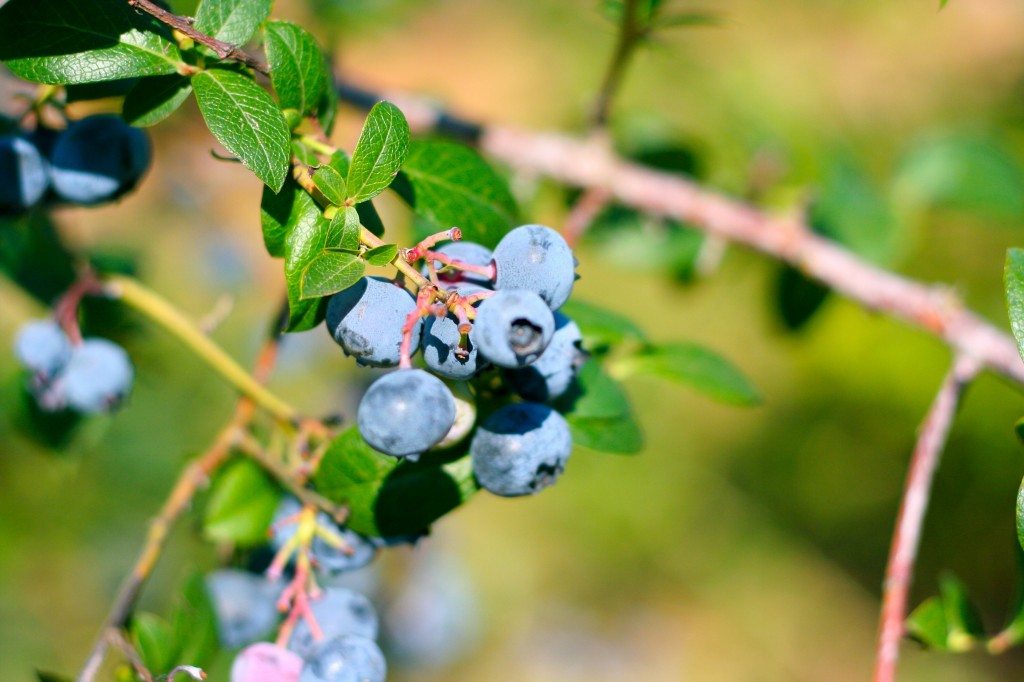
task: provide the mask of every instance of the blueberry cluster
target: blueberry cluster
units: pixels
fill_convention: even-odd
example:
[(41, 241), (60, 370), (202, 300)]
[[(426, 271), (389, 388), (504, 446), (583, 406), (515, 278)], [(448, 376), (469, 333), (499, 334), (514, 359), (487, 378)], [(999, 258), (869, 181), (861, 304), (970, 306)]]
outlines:
[(83, 205), (95, 205), (115, 200), (135, 187), (150, 164), (151, 150), (148, 138), (144, 132), (125, 123), (118, 115), (93, 115), (73, 122), (61, 131), (41, 127), (30, 133), (0, 136), (0, 215), (20, 215), (48, 197), (57, 201)]
[[(231, 672), (231, 682), (384, 682), (386, 674), (385, 658), (376, 642), (379, 630), (378, 614), (367, 597), (351, 589), (332, 586), (311, 592), (309, 606), (319, 632), (315, 633), (307, 618), (300, 618), (282, 635), (288, 639), (283, 646), (258, 641), (270, 635), (281, 621), (280, 599), (285, 588), (281, 582), (236, 569), (221, 569), (206, 576), (206, 585), (215, 611), (221, 643), (228, 648), (246, 647), (235, 657)], [(319, 533), (309, 544), (309, 557), (322, 582), (338, 574), (363, 567), (373, 559), (379, 546), (387, 541), (367, 538), (347, 529), (340, 528), (324, 513), (316, 515), (316, 529), (342, 540), (338, 543), (328, 543)], [(289, 497), (282, 500), (275, 512), (270, 531), (270, 543), (277, 553), (296, 542), (296, 535), (304, 531), (297, 520), (303, 508), (298, 500)]]
[(131, 388), (134, 372), (129, 356), (119, 345), (102, 338), (86, 338), (75, 344), (55, 320), (35, 320), (24, 325), (16, 336), (14, 347), (16, 357), (30, 373), (29, 388), (43, 410), (53, 412), (69, 409), (85, 414), (106, 413), (120, 405)]
[[(333, 339), (363, 367), (403, 367), (376, 380), (366, 392), (357, 410), (357, 426), (364, 439), (376, 450), (395, 457), (415, 459), (430, 448), (451, 446), (472, 431), (476, 420), (473, 386), (493, 385), (493, 376), (526, 403), (499, 391), (499, 406), (478, 423), (469, 446), (475, 473), (482, 487), (503, 497), (533, 494), (554, 482), (564, 469), (571, 450), (571, 435), (565, 419), (547, 404), (567, 391), (584, 360), (579, 327), (559, 311), (574, 289), (576, 263), (568, 243), (553, 229), (540, 225), (523, 225), (508, 232), (493, 251), (479, 244), (457, 241), (426, 253), (424, 271), (448, 305), (434, 305), (428, 315), (421, 302), (403, 287), (383, 278), (364, 277), (358, 284), (330, 298), (325, 319)], [(416, 349), (420, 349), (423, 368), (411, 368), (408, 360)]]

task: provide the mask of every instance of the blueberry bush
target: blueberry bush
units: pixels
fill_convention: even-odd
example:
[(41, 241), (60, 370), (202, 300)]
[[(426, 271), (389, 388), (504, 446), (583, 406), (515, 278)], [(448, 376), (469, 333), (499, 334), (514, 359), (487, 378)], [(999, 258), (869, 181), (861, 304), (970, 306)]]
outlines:
[[(586, 243), (610, 247), (623, 271), (604, 287), (629, 287), (634, 258), (657, 266), (679, 285), (706, 276), (725, 241), (749, 246), (779, 262), (775, 294), (781, 325), (799, 334), (836, 291), (864, 307), (916, 325), (952, 349), (953, 361), (917, 436), (882, 589), (875, 680), (893, 680), (902, 639), (942, 651), (1006, 651), (1024, 639), (1024, 608), (1012, 608), (1005, 628), (984, 628), (961, 580), (943, 577), (940, 593), (911, 604), (910, 586), (932, 479), (963, 391), (983, 370), (1024, 385), (1024, 251), (1011, 248), (1005, 266), (1005, 295), (1020, 356), (1008, 335), (945, 293), (885, 269), (886, 258), (884, 226), (892, 217), (861, 176), (843, 165), (823, 179), (821, 193), (780, 218), (753, 179), (744, 204), (688, 178), (701, 175), (690, 148), (615, 149), (611, 106), (636, 52), (670, 30), (716, 24), (719, 17), (656, 0), (599, 3), (617, 42), (580, 139), (478, 125), (408, 95), (380, 96), (345, 82), (324, 42), (337, 29), (279, 18), (272, 0), (203, 0), (187, 10), (155, 0), (8, 0), (0, 5), (0, 60), (23, 93), (4, 102), (0, 147), (0, 268), (9, 285), (47, 312), (19, 322), (13, 342), (24, 433), (60, 453), (93, 423), (132, 410), (133, 383), (162, 380), (132, 339), (142, 329), (159, 328), (238, 394), (237, 405), (206, 450), (191, 455), (173, 485), (119, 591), (77, 674), (38, 661), (39, 681), (204, 679), (212, 669), (234, 682), (384, 682), (390, 660), (442, 661), (440, 631), (473, 638), (452, 607), (472, 600), (444, 568), (420, 577), (433, 582), (381, 607), (352, 578), (386, 554), (430, 545), (432, 530), (481, 492), (500, 497), (534, 496), (573, 473), (575, 461), (599, 453), (630, 456), (644, 449), (644, 434), (625, 383), (650, 378), (682, 385), (726, 406), (754, 406), (762, 400), (752, 381), (713, 347), (650, 333), (661, 321), (622, 313), (576, 293)], [(198, 115), (209, 133), (201, 143), (181, 142), (181, 153), (202, 155), (211, 146), (224, 174), (251, 173), (263, 186), (252, 197), (267, 258), (276, 259), (281, 300), (259, 301), (271, 324), (251, 369), (246, 369), (166, 293), (153, 290), (138, 263), (97, 253), (62, 225), (81, 211), (117, 210), (161, 166), (148, 131)], [(345, 392), (358, 398), (339, 413), (306, 414), (267, 385), (281, 352), (322, 325), (354, 369)], [(212, 548), (162, 611), (139, 602), (179, 520), (196, 517), (195, 537)], [(560, 223), (540, 225), (544, 200), (525, 201), (508, 172), (548, 179)], [(911, 160), (934, 189), (945, 160), (927, 148)], [(1015, 162), (990, 156), (976, 161), (998, 181)], [(1024, 492), (1018, 501), (1018, 535), (1024, 545)], [(972, 161), (947, 147), (954, 169)], [(341, 142), (346, 124), (358, 131), (351, 146)], [(333, 13), (313, 2), (314, 17), (327, 20)], [(179, 255), (185, 277), (194, 255)], [(200, 192), (182, 177), (179, 192)], [(998, 200), (998, 186), (977, 201)], [(906, 192), (927, 187), (919, 176)]]

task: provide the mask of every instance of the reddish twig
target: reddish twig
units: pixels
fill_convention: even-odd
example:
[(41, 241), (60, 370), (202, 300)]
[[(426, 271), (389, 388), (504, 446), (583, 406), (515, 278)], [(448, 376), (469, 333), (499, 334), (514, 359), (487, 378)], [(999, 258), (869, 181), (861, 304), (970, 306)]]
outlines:
[[(141, 591), (163, 551), (172, 527), (189, 506), (198, 490), (209, 482), (210, 477), (228, 458), (241, 433), (254, 415), (255, 405), (251, 399), (244, 397), (239, 400), (231, 419), (204, 453), (189, 463), (176, 482), (159, 512), (150, 524), (145, 543), (131, 571), (124, 581), (107, 617), (76, 682), (92, 682), (100, 669), (110, 643), (109, 632), (119, 630), (127, 620)], [(261, 350), (254, 366), (253, 375), (260, 382), (266, 382), (276, 360), (279, 336), (275, 335)]]
[(442, 241), (457, 241), (462, 239), (462, 230), (457, 227), (453, 227), (448, 230), (430, 235), (413, 247), (408, 249), (403, 250), (403, 257), (407, 262), (413, 263), (426, 255), (433, 246)]
[(127, 0), (129, 5), (152, 16), (158, 21), (212, 50), (219, 59), (236, 61), (265, 75), (269, 75), (269, 68), (251, 55), (242, 50), (237, 46), (218, 40), (195, 29), (190, 20), (172, 13), (149, 0)]
[(919, 542), (932, 484), (960, 397), (966, 387), (982, 368), (976, 360), (967, 356), (959, 356), (942, 383), (920, 429), (913, 452), (891, 546), (884, 584), (879, 637), (873, 678), (875, 682), (894, 682), (900, 642), (904, 634), (904, 624), (908, 599)]
[(1012, 338), (966, 308), (948, 287), (928, 284), (905, 278), (866, 262), (843, 247), (813, 233), (804, 220), (773, 217), (749, 205), (679, 176), (625, 161), (594, 140), (581, 140), (558, 134), (529, 132), (508, 127), (480, 125), (457, 117), (426, 100), (400, 92), (377, 93), (344, 83), (337, 88), (341, 97), (354, 104), (368, 108), (384, 97), (402, 109), (414, 131), (450, 134), (478, 145), (484, 154), (519, 171), (544, 176), (573, 187), (605, 189), (614, 201), (649, 214), (680, 220), (707, 233), (743, 245), (790, 264), (866, 308), (901, 319), (941, 339), (957, 353), (977, 358), (985, 367), (1024, 386), (1024, 367)]
[(573, 205), (563, 223), (562, 234), (570, 247), (575, 247), (579, 240), (610, 202), (611, 196), (610, 192), (603, 188), (591, 188), (586, 190), (581, 194)]

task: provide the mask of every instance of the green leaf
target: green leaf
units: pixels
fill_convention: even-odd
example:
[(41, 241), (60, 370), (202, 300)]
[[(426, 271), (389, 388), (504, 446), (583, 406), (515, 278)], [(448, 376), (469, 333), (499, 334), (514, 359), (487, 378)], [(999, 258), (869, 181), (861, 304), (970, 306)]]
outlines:
[(409, 152), (402, 169), (402, 175), (407, 181), (405, 191), (399, 193), (415, 211), (431, 225), (430, 231), (437, 232), (457, 226), (462, 230), (463, 238), (492, 248), (509, 229), (517, 223), (518, 210), (506, 182), (473, 150), (461, 144), (446, 141), (418, 140), (410, 145)]
[(326, 165), (319, 168), (314, 172), (313, 181), (317, 188), (330, 203), (337, 206), (343, 205), (347, 196), (346, 191), (346, 187), (344, 179), (340, 173), (330, 165)]
[(642, 329), (626, 317), (602, 307), (575, 299), (566, 302), (560, 310), (578, 325), (585, 340), (585, 346), (589, 349), (605, 346), (612, 346), (630, 340), (646, 343), (647, 338)]
[(37, 0), (10, 0), (0, 8), (0, 57), (15, 74), (27, 80), (51, 84), (87, 83), (177, 73), (183, 65), (180, 52), (169, 36), (169, 31), (147, 16), (137, 12), (119, 0), (84, 0), (57, 2), (41, 2)]
[(337, 233), (335, 224), (324, 219), (319, 209), (306, 192), (295, 196), (300, 206), (298, 217), (290, 226), (285, 237), (285, 275), (289, 305), (289, 319), (285, 331), (292, 332), (303, 331), (314, 327), (322, 321), (326, 306), (326, 299), (303, 297), (303, 283), (310, 265), (329, 248), (340, 244), (342, 235)]
[(978, 612), (970, 600), (965, 587), (961, 581), (951, 574), (946, 574), (940, 577), (940, 592), (945, 612), (948, 634), (947, 642), (950, 649), (957, 652), (968, 651), (974, 647), (979, 636), (983, 634), (983, 627)]
[(354, 252), (358, 252), (360, 245), (361, 217), (357, 209), (353, 207), (347, 207), (344, 211), (337, 214), (332, 221), (332, 233), (340, 235), (337, 239), (338, 248)]
[(275, 192), (280, 190), (288, 173), (290, 144), (290, 133), (282, 113), (268, 93), (261, 88), (249, 77), (240, 73), (223, 69), (210, 69), (192, 76), (192, 83), (203, 118), (216, 139), (231, 153), (239, 157), (243, 164)]
[(377, 103), (369, 112), (350, 162), (347, 179), (349, 198), (356, 204), (372, 198), (389, 186), (402, 166), (408, 152), (410, 131), (404, 116), (398, 108), (389, 102), (382, 101)]
[(301, 223), (311, 223), (320, 218), (320, 211), (312, 197), (292, 179), (288, 179), (280, 192), (275, 192), (268, 187), (264, 186), (261, 203), (261, 224), (265, 246), (271, 256), (277, 258), (285, 256), (286, 242), (289, 233)]
[(328, 81), (324, 57), (314, 37), (306, 30), (292, 23), (281, 21), (267, 22), (265, 48), (270, 70), (271, 81), (282, 108), (296, 109), (304, 115), (308, 115), (316, 111), (323, 101), (325, 88)]
[(272, 7), (272, 0), (202, 0), (196, 13), (195, 28), (201, 32), (227, 43), (242, 46), (252, 38), (260, 24), (268, 18)]
[(673, 343), (665, 345), (649, 347), (621, 361), (619, 368), (623, 373), (634, 373), (652, 375), (689, 386), (721, 402), (744, 406), (754, 405), (760, 402), (759, 394), (749, 381), (730, 363), (711, 351), (698, 345), (683, 343)]
[(1016, 507), (1016, 525), (1018, 541), (1023, 550), (1024, 548), (1024, 482), (1023, 480), (1018, 492)]
[(124, 100), (122, 116), (130, 124), (144, 127), (154, 125), (164, 120), (180, 107), (192, 92), (191, 82), (188, 78), (177, 75), (168, 75), (141, 79), (128, 93)]
[(927, 136), (915, 142), (900, 163), (893, 181), (893, 193), (900, 201), (929, 208), (949, 209), (974, 213), (987, 218), (1017, 222), (1024, 213), (1024, 167), (1018, 159), (1016, 151), (1006, 142), (994, 136), (975, 132), (956, 132)]
[(776, 305), (784, 326), (791, 331), (798, 331), (804, 327), (827, 300), (830, 289), (805, 275), (800, 271), (788, 265), (783, 265), (779, 270), (776, 287)]
[(1007, 308), (1012, 332), (1017, 342), (1018, 350), (1022, 357), (1024, 357), (1024, 249), (1012, 248), (1008, 249), (1004, 272), (1004, 284), (1007, 303)]
[(325, 453), (314, 479), (317, 491), (336, 502), (350, 507), (348, 526), (356, 531), (370, 536), (387, 537), (417, 533), (469, 499), (477, 490), (468, 455), (446, 463), (430, 462), (427, 456), (419, 463), (401, 461), (375, 451), (363, 440), (355, 427), (350, 427), (333, 441)]
[(310, 262), (303, 274), (301, 285), (300, 299), (307, 299), (328, 296), (348, 288), (357, 282), (364, 275), (366, 262), (355, 254), (339, 251), (323, 251)]
[(333, 131), (339, 106), (339, 97), (337, 92), (333, 85), (333, 79), (331, 76), (331, 64), (325, 60), (324, 71), (329, 76), (320, 101), (317, 105), (318, 119), (321, 127), (327, 136), (331, 135)]
[(860, 255), (876, 263), (890, 263), (899, 255), (903, 242), (903, 225), (899, 222), (890, 202), (855, 161), (841, 154), (837, 154), (827, 171), (817, 196), (809, 211), (809, 220), (816, 231), (848, 247)]
[(239, 459), (224, 469), (214, 482), (204, 516), (204, 535), (212, 541), (233, 543), (240, 546), (256, 546), (266, 542), (267, 531), (280, 496), (276, 486), (257, 464), (247, 459)]
[(398, 253), (398, 249), (397, 245), (391, 244), (385, 244), (369, 250), (364, 255), (365, 260), (371, 265), (380, 266), (386, 265), (394, 260)]
[(908, 617), (905, 623), (907, 634), (928, 648), (940, 651), (948, 650), (948, 630), (944, 605), (940, 597), (931, 597), (922, 602)]
[(629, 399), (618, 383), (605, 373), (597, 361), (591, 358), (580, 370), (573, 385), (568, 392), (557, 400), (554, 405), (566, 418), (571, 430), (574, 443), (598, 451), (622, 454), (631, 454), (643, 449), (643, 436), (632, 415)]
[(110, 98), (124, 97), (141, 80), (137, 78), (127, 78), (110, 81), (105, 81), (65, 85), (65, 102), (69, 104), (75, 102), (96, 100)]
[(570, 415), (568, 420), (574, 444), (594, 450), (615, 454), (634, 454), (642, 450), (644, 443), (643, 433), (631, 415), (612, 418), (589, 418)]
[(216, 617), (210, 597), (206, 589), (202, 574), (195, 572), (188, 577), (183, 586), (173, 613), (172, 621), (175, 635), (180, 648), (174, 664), (204, 667), (211, 662), (218, 648), (218, 638)]
[(664, 17), (655, 23), (655, 27), (659, 29), (666, 28), (697, 27), (715, 26), (720, 24), (719, 17), (713, 14), (697, 12), (686, 12)]
[(940, 10), (946, 7), (947, 3), (948, 5), (948, 0), (939, 0), (939, 6)]
[(148, 670), (155, 674), (167, 673), (172, 667), (178, 652), (178, 645), (173, 628), (162, 617), (146, 612), (136, 612), (132, 618), (130, 629), (131, 639), (141, 659)]
[(358, 214), (361, 225), (367, 228), (370, 232), (378, 237), (383, 236), (385, 229), (383, 223), (372, 202), (368, 201), (356, 205), (355, 208)]

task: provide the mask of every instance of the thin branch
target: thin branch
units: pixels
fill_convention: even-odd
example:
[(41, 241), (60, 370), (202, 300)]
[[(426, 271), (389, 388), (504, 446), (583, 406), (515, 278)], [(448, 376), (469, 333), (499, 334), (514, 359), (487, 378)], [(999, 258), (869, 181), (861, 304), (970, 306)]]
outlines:
[[(144, 545), (132, 569), (124, 581), (76, 682), (93, 682), (111, 644), (110, 632), (119, 630), (126, 622), (142, 589), (152, 572), (166, 544), (171, 528), (190, 505), (197, 491), (208, 483), (211, 476), (230, 456), (232, 448), (239, 440), (255, 411), (255, 403), (246, 396), (239, 400), (231, 419), (204, 453), (189, 463), (176, 482), (156, 517), (151, 522)], [(277, 334), (263, 346), (254, 367), (253, 376), (260, 382), (265, 382), (276, 360), (278, 345)]]
[(624, 0), (616, 46), (604, 76), (590, 115), (590, 123), (592, 128), (603, 128), (607, 123), (612, 103), (621, 83), (626, 67), (647, 30), (637, 22), (638, 0)]
[(293, 423), (299, 417), (296, 410), (268, 390), (216, 344), (205, 335), (173, 305), (135, 280), (124, 276), (113, 276), (104, 281), (103, 290), (106, 294), (132, 307), (163, 327), (185, 344), (198, 356), (241, 392), (280, 421)]
[(570, 247), (575, 247), (579, 240), (610, 202), (611, 196), (605, 188), (590, 188), (582, 193), (573, 205), (563, 223), (562, 234)]
[(207, 47), (213, 51), (219, 59), (236, 61), (265, 75), (269, 75), (269, 68), (251, 55), (242, 50), (237, 46), (218, 40), (195, 29), (188, 19), (174, 14), (162, 8), (150, 0), (127, 0), (129, 5), (151, 15), (158, 21), (177, 31), (198, 43)]
[(921, 426), (913, 452), (892, 541), (883, 589), (881, 619), (873, 682), (894, 682), (900, 643), (903, 637), (907, 605), (921, 533), (933, 481), (961, 395), (966, 387), (976, 376), (981, 368), (977, 361), (967, 356), (958, 356), (943, 382)]
[(422, 99), (398, 92), (375, 95), (366, 90), (346, 85), (338, 89), (341, 96), (363, 107), (366, 102), (387, 99), (401, 108), (416, 132), (441, 132), (446, 129), (471, 130), (482, 153), (519, 171), (547, 177), (571, 187), (605, 189), (616, 202), (649, 214), (679, 220), (704, 232), (751, 248), (793, 266), (864, 307), (908, 322), (946, 342), (956, 353), (975, 357), (987, 368), (1024, 386), (1024, 366), (1012, 338), (966, 308), (948, 286), (923, 284), (872, 265), (836, 243), (814, 234), (804, 221), (789, 217), (773, 217), (747, 204), (677, 175), (658, 171), (620, 159), (600, 144), (558, 134), (530, 132), (502, 126), (479, 126), (442, 111)]

